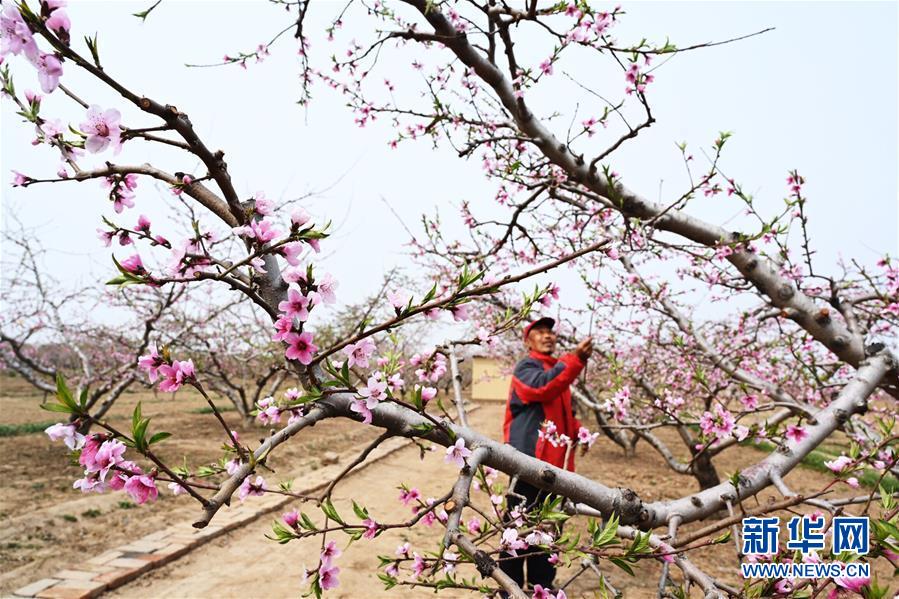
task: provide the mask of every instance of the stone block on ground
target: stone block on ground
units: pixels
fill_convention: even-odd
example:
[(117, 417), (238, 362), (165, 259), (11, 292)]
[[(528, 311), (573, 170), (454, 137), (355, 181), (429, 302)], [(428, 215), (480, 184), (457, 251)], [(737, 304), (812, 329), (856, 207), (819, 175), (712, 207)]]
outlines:
[(33, 597), (38, 593), (60, 582), (60, 580), (55, 578), (46, 578), (30, 583), (30, 584), (15, 591), (14, 595), (22, 597)]
[(106, 552), (88, 560), (87, 563), (89, 564), (104, 565), (113, 560), (118, 558), (122, 556), (122, 552), (115, 550), (111, 550)]
[(171, 543), (153, 552), (154, 555), (171, 556), (173, 559), (187, 552), (190, 548), (189, 544), (181, 543)]
[(210, 525), (206, 527), (201, 529), (195, 529), (194, 537), (198, 539), (203, 538), (214, 536), (222, 532), (222, 527), (215, 525)]
[(91, 580), (96, 574), (96, 572), (85, 570), (66, 569), (56, 573), (53, 577), (65, 580), (69, 580), (73, 579), (78, 580)]
[(146, 561), (134, 558), (121, 557), (109, 562), (108, 565), (124, 569), (132, 569), (136, 568), (141, 569), (148, 569), (148, 565)]
[(148, 569), (145, 561), (142, 567), (128, 568), (117, 568), (113, 571), (97, 575), (94, 580), (108, 584), (110, 588), (115, 588), (133, 580), (139, 576)]
[(117, 549), (124, 552), (133, 552), (150, 553), (168, 544), (167, 541), (153, 540), (140, 539), (134, 542), (118, 547)]
[[(167, 527), (88, 559), (56, 574), (56, 578), (47, 578), (36, 581), (15, 591), (15, 597), (49, 599), (91, 599), (106, 591), (126, 584), (148, 571), (170, 562), (217, 537), (278, 510), (282, 510), (294, 500), (290, 497), (277, 494), (267, 494), (260, 498), (252, 498), (245, 503), (235, 502), (221, 511), (214, 522), (205, 528), (199, 529), (192, 526), (192, 521), (184, 521)], [(325, 452), (320, 458), (322, 467), (313, 470), (307, 469), (294, 480), (294, 487), (304, 494), (313, 494), (325, 488), (329, 480), (342, 470), (340, 464), (352, 460), (359, 449), (341, 454), (331, 451)], [(394, 439), (383, 444), (370, 455), (368, 461), (356, 470), (361, 470), (409, 443), (407, 439)]]
[(88, 599), (97, 596), (105, 590), (107, 586), (106, 582), (93, 580), (81, 580), (69, 579), (61, 582), (40, 592), (35, 596), (41, 599)]

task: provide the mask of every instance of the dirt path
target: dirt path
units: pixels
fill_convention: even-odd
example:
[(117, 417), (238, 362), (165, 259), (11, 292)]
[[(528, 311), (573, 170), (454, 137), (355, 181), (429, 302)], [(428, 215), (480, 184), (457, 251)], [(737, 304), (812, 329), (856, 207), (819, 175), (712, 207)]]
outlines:
[[(281, 546), (263, 536), (271, 533), (271, 520), (261, 520), (211, 542), (203, 548), (103, 596), (114, 597), (241, 597), (297, 597), (307, 589), (301, 581), (303, 566), (315, 567), (321, 539), (294, 541)], [(398, 522), (411, 518), (411, 509), (397, 501), (399, 484), (416, 484), (425, 497), (443, 495), (453, 482), (459, 471), (443, 461), (443, 452), (428, 452), (420, 462), (418, 448), (410, 445), (347, 479), (334, 493), (334, 503), (341, 514), (352, 515), (351, 498), (365, 506), (377, 522)], [(384, 590), (372, 569), (378, 563), (376, 555), (393, 555), (397, 546), (407, 541), (419, 552), (436, 550), (443, 529), (436, 523), (431, 529), (420, 524), (400, 535), (389, 531), (370, 541), (362, 540), (351, 545), (337, 561), (341, 570), (339, 587), (328, 593), (327, 597), (395, 597), (399, 593), (409, 596), (432, 596), (430, 592), (405, 589)], [(499, 429), (502, 406), (489, 404), (471, 414), (472, 425), (481, 430)], [(441, 596), (450, 597), (469, 596), (445, 591)]]
[[(16, 589), (78, 563), (82, 558), (98, 555), (111, 548), (178, 522), (188, 521), (197, 515), (196, 504), (183, 498), (174, 497), (161, 485), (159, 501), (138, 507), (123, 493), (83, 494), (72, 488), (72, 482), (81, 476), (82, 469), (68, 457), (62, 443), (51, 443), (43, 432), (16, 436), (0, 437), (0, 453), (7, 457), (0, 464), (0, 598)], [(221, 455), (222, 432), (212, 415), (196, 412), (206, 404), (196, 393), (179, 393), (176, 400), (170, 395), (141, 392), (122, 396), (108, 418), (119, 427), (128, 427), (131, 413), (138, 400), (142, 401), (144, 416), (153, 416), (152, 429), (170, 431), (175, 435), (159, 446), (163, 457), (173, 463), (181, 463), (181, 456), (190, 455), (192, 467), (216, 461)], [(321, 454), (328, 451), (340, 452), (375, 437), (378, 431), (340, 419), (320, 424), (289, 444), (270, 461), (277, 480), (292, 478), (301, 471), (319, 467)], [(4, 380), (0, 394), (0, 419), (7, 425), (62, 420), (56, 415), (39, 409), (40, 397), (16, 381)], [(246, 426), (233, 411), (224, 414), (226, 421), (246, 439), (265, 436), (268, 430), (254, 426)]]
[[(261, 520), (215, 540), (200, 549), (107, 595), (125, 598), (168, 597), (296, 597), (306, 591), (301, 579), (304, 566), (315, 566), (320, 545), (318, 540), (294, 541), (281, 547), (263, 536), (270, 531), (270, 520)], [(443, 451), (430, 452), (420, 461), (418, 448), (409, 445), (359, 473), (348, 477), (335, 493), (335, 504), (340, 512), (351, 515), (350, 498), (366, 506), (378, 522), (399, 522), (410, 518), (410, 511), (397, 500), (399, 484), (416, 484), (424, 496), (440, 496), (450, 488), (458, 471), (443, 463)], [(442, 527), (417, 525), (412, 530), (389, 531), (372, 540), (355, 542), (349, 548), (338, 538), (345, 553), (338, 559), (340, 586), (327, 593), (326, 597), (428, 597), (434, 594), (425, 589), (396, 588), (386, 592), (376, 575), (377, 555), (393, 555), (397, 546), (407, 540), (417, 552), (435, 551), (440, 541)], [(641, 444), (636, 457), (627, 459), (607, 440), (602, 438), (588, 455), (580, 459), (578, 471), (612, 485), (633, 487), (645, 500), (672, 498), (697, 490), (693, 478), (675, 475), (652, 450)], [(655, 597), (660, 568), (658, 562), (649, 559), (640, 563), (635, 578), (602, 562), (602, 570), (627, 599)], [(702, 564), (707, 573), (739, 586), (738, 569), (732, 542), (691, 552), (694, 563)], [(473, 427), (496, 438), (499, 434), (503, 405), (488, 403), (472, 415)], [(722, 477), (760, 459), (764, 454), (747, 450), (726, 453), (716, 460)], [(821, 488), (828, 477), (801, 467), (787, 477), (788, 484), (799, 493)], [(598, 579), (591, 573), (580, 577), (566, 589), (569, 597), (594, 597)], [(560, 570), (556, 582), (564, 581), (578, 569)], [(475, 596), (444, 590), (440, 597)], [(459, 568), (465, 577), (477, 576), (472, 568)], [(683, 527), (684, 532), (703, 526), (701, 522)], [(585, 529), (585, 521), (566, 525)], [(766, 501), (771, 492), (758, 495), (759, 501)], [(680, 573), (673, 568), (673, 578), (680, 581)], [(400, 579), (409, 578), (406, 571)]]

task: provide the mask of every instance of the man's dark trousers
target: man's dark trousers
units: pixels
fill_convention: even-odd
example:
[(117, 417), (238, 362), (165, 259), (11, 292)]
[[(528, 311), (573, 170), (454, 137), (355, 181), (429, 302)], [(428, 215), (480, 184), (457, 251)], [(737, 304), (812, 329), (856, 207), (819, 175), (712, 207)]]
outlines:
[[(510, 554), (505, 552), (501, 553), (500, 569), (516, 582), (520, 588), (524, 586), (525, 575), (524, 570), (527, 564), (527, 581), (531, 588), (538, 584), (547, 589), (552, 588), (557, 568), (549, 562), (549, 555), (542, 549), (536, 547), (521, 551), (517, 551), (518, 557), (514, 557)], [(546, 497), (547, 493), (523, 481), (517, 481), (515, 487), (511, 491), (526, 498), (527, 512), (540, 506)], [(520, 498), (510, 494), (507, 498), (508, 509), (511, 510), (522, 502)]]

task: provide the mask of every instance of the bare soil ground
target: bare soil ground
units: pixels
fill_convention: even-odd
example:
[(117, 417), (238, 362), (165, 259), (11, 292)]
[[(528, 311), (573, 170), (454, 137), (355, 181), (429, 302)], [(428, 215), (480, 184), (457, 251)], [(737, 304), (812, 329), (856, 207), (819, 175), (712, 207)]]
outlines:
[[(81, 476), (81, 471), (62, 443), (51, 443), (43, 432), (0, 438), (0, 521), (0, 596), (105, 550), (177, 522), (190, 520), (198, 514), (196, 502), (174, 497), (161, 485), (159, 500), (153, 504), (136, 506), (123, 493), (83, 494), (71, 488), (73, 481)], [(196, 412), (207, 405), (199, 394), (181, 390), (175, 396), (142, 391), (124, 395), (109, 413), (109, 424), (125, 429), (130, 427), (131, 412), (140, 400), (144, 416), (152, 416), (151, 431), (170, 431), (174, 435), (156, 447), (167, 463), (180, 464), (183, 455), (190, 456), (192, 467), (219, 460), (224, 433), (212, 414)], [(287, 480), (303, 470), (319, 467), (321, 455), (327, 451), (339, 452), (378, 436), (375, 431), (344, 420), (334, 420), (317, 425), (292, 442), (268, 462), (277, 473), (266, 476), (271, 480)], [(3, 377), (0, 390), (0, 423), (9, 425), (63, 420), (65, 416), (40, 409), (41, 397), (19, 379)], [(236, 411), (223, 413), (226, 422), (246, 440), (266, 436), (268, 429), (244, 425)]]
[[(320, 547), (319, 539), (295, 541), (281, 547), (263, 536), (270, 531), (270, 521), (260, 521), (213, 541), (201, 549), (112, 593), (113, 597), (297, 597), (306, 590), (300, 579), (304, 566), (314, 567)], [(347, 478), (335, 491), (335, 505), (342, 514), (352, 514), (350, 499), (365, 505), (378, 522), (400, 522), (410, 518), (410, 511), (397, 500), (399, 484), (417, 485), (425, 496), (441, 496), (452, 486), (458, 471), (444, 463), (442, 451), (429, 453), (420, 461), (418, 448), (408, 447)], [(377, 555), (393, 555), (397, 546), (408, 540), (417, 552), (435, 551), (442, 537), (439, 525), (429, 528), (420, 524), (401, 533), (387, 532), (370, 541), (360, 541), (347, 548), (339, 536), (344, 553), (338, 560), (340, 587), (326, 593), (328, 597), (348, 598), (401, 596), (416, 597), (434, 596), (430, 589), (399, 587), (387, 592), (376, 576)], [(579, 458), (579, 472), (613, 486), (629, 486), (647, 501), (678, 497), (699, 489), (693, 478), (675, 475), (651, 449), (641, 444), (635, 457), (626, 459), (607, 439), (600, 440), (587, 456)], [(638, 566), (636, 578), (604, 562), (601, 569), (627, 599), (655, 597), (661, 566), (657, 561), (645, 560)], [(691, 559), (710, 574), (739, 587), (741, 583), (733, 542), (691, 552)], [(503, 405), (488, 402), (471, 415), (472, 426), (499, 439)], [(819, 490), (828, 480), (822, 473), (799, 467), (785, 479), (798, 493)], [(724, 453), (719, 462), (722, 477), (763, 457), (761, 452), (748, 451)], [(576, 579), (567, 589), (569, 597), (596, 597), (597, 577), (589, 572)], [(556, 583), (564, 582), (580, 568), (560, 569)], [(472, 597), (471, 593), (444, 591), (439, 596)], [(460, 568), (466, 577), (476, 576), (473, 567)], [(687, 531), (701, 527), (706, 523), (695, 523), (682, 528)], [(882, 584), (890, 579), (886, 570), (878, 574)], [(682, 582), (679, 570), (672, 568), (673, 579)], [(586, 530), (584, 520), (568, 525)], [(487, 499), (480, 493), (478, 503), (485, 508)], [(771, 493), (762, 493), (758, 499), (764, 502)], [(408, 581), (408, 571), (400, 577)]]
[[(157, 504), (132, 508), (122, 494), (82, 495), (70, 487), (81, 472), (67, 461), (63, 445), (50, 443), (43, 434), (0, 438), (2, 488), (0, 492), (0, 595), (123, 542), (179, 521), (189, 521), (199, 512), (194, 502), (161, 494)], [(110, 593), (114, 597), (299, 597), (306, 588), (301, 582), (303, 566), (315, 566), (320, 540), (295, 541), (282, 546), (265, 538), (272, 522), (262, 519), (222, 537), (168, 565)], [(397, 499), (399, 484), (417, 485), (425, 496), (442, 496), (451, 486), (458, 471), (443, 463), (443, 451), (428, 453), (420, 461), (418, 449), (410, 446), (347, 478), (335, 491), (335, 504), (341, 513), (351, 515), (350, 498), (366, 506), (378, 523), (402, 522), (412, 515)], [(124, 396), (111, 416), (125, 425), (138, 398), (143, 401), (145, 415), (155, 416), (151, 428), (176, 433), (162, 445), (164, 455), (178, 459), (185, 453), (196, 457), (195, 465), (218, 458), (222, 434), (211, 415), (192, 412), (206, 404), (198, 396), (179, 393), (174, 400), (167, 396), (140, 393)], [(650, 448), (640, 443), (635, 457), (627, 458), (609, 441), (602, 437), (588, 455), (578, 458), (578, 472), (609, 485), (631, 487), (646, 501), (674, 498), (699, 489), (693, 478), (674, 474)], [(341, 586), (328, 593), (328, 597), (432, 596), (430, 589), (399, 587), (387, 592), (376, 576), (377, 555), (392, 555), (399, 544), (408, 540), (417, 552), (435, 551), (443, 528), (418, 525), (409, 530), (387, 532), (372, 540), (353, 543), (338, 560)], [(323, 451), (340, 451), (374, 438), (376, 431), (345, 421), (323, 423), (301, 434), (273, 457), (271, 464), (278, 472), (266, 478), (279, 481), (317, 465)], [(641, 561), (634, 578), (604, 561), (600, 568), (627, 598), (655, 597), (661, 566), (655, 560)], [(40, 398), (5, 379), (2, 391), (2, 423), (51, 421), (54, 415), (37, 409)], [(710, 574), (739, 587), (737, 562), (732, 542), (691, 552), (691, 559)], [(503, 407), (501, 403), (486, 403), (470, 417), (474, 428), (499, 439)], [(722, 478), (764, 457), (760, 452), (736, 449), (715, 458)], [(785, 479), (797, 493), (821, 489), (830, 477), (800, 466)], [(569, 597), (595, 597), (597, 577), (588, 571), (567, 587)], [(224, 414), (245, 439), (266, 430), (242, 425), (234, 412)], [(560, 569), (556, 583), (567, 580), (578, 568)], [(888, 571), (877, 572), (881, 585), (890, 580)], [(440, 594), (447, 597), (473, 596), (453, 591)], [(473, 568), (461, 567), (464, 576), (475, 576)], [(706, 523), (694, 523), (681, 529), (688, 532)], [(581, 520), (567, 526), (586, 529), (586, 523)], [(774, 492), (762, 492), (757, 499), (764, 502)], [(673, 578), (680, 583), (680, 572), (672, 567)], [(672, 447), (678, 447), (677, 439), (665, 437)], [(477, 500), (485, 507), (485, 496)]]

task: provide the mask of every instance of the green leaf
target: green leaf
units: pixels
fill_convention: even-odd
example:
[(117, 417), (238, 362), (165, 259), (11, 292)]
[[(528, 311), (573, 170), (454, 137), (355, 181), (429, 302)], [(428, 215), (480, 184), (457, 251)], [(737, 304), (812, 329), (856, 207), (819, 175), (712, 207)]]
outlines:
[(646, 552), (649, 547), (649, 533), (643, 534), (636, 531), (634, 540), (627, 552), (629, 554), (640, 554)]
[(606, 587), (605, 581), (605, 577), (601, 574), (598, 587), (598, 592), (601, 597), (606, 598), (610, 597)]
[(422, 388), (418, 386), (414, 391), (412, 395), (412, 402), (418, 411), (422, 411), (424, 406), (423, 407), (422, 394)]
[(899, 541), (899, 529), (893, 524), (884, 520), (878, 520), (872, 519), (871, 524), (878, 541), (883, 541), (891, 537)]
[(434, 284), (427, 294), (426, 294), (421, 303), (425, 304), (432, 300), (436, 295), (437, 287), (437, 283)]
[(151, 419), (142, 417), (142, 413), (141, 402), (138, 402), (134, 410), (132, 417), (132, 435), (136, 449), (143, 451), (148, 445), (145, 440), (147, 428)]
[(347, 528), (342, 531), (351, 538), (351, 541), (357, 541), (361, 539), (364, 533), (364, 529), (355, 529)]
[(322, 504), (321, 508), (323, 512), (327, 517), (335, 522), (340, 524), (344, 524), (344, 522), (337, 512), (330, 499), (326, 499)]
[[(201, 478), (209, 477), (217, 474), (220, 470), (204, 465), (199, 467), (197, 471), (197, 476)], [(220, 469), (224, 471), (224, 468)]]
[(379, 573), (378, 577), (385, 585), (385, 590), (389, 590), (393, 588), (397, 583), (397, 579), (385, 573)]
[(68, 413), (72, 413), (72, 410), (68, 407), (64, 405), (58, 404), (43, 404), (39, 407), (47, 411), (55, 412)]
[(610, 544), (616, 537), (617, 530), (619, 525), (619, 519), (616, 513), (613, 513), (609, 519), (605, 526), (599, 534), (594, 533), (593, 538), (593, 546), (598, 548)]
[(2, 78), (3, 88), (9, 96), (13, 97), (16, 95), (13, 81), (9, 74), (8, 63), (6, 66), (0, 67), (0, 78)]
[(302, 527), (310, 531), (317, 531), (318, 529), (306, 513), (301, 513), (300, 522)]
[[(313, 392), (309, 394), (299, 397), (295, 400), (287, 403), (287, 405), (292, 406), (296, 406), (303, 405), (307, 403), (321, 399), (323, 395), (320, 390), (313, 390)], [(336, 386), (340, 384), (335, 381), (332, 381)]]
[(566, 548), (568, 551), (572, 551), (579, 546), (581, 537), (580, 533), (575, 533), (574, 535), (569, 537), (569, 540)]
[(153, 435), (152, 435), (148, 442), (148, 445), (152, 445), (165, 439), (171, 436), (173, 434), (166, 432), (159, 432)]
[(132, 417), (132, 434), (136, 430), (142, 418), (142, 410), (141, 403), (139, 400), (134, 409)]
[(56, 378), (57, 398), (61, 403), (69, 408), (73, 412), (77, 412), (77, 407), (71, 392), (66, 384), (63, 375), (57, 371)]
[(134, 435), (135, 442), (138, 449), (146, 449), (147, 445), (145, 440), (146, 432), (150, 420), (151, 419), (147, 418), (142, 420), (139, 423)]
[(148, 16), (163, 0), (157, 0), (155, 3), (145, 10), (137, 13), (133, 13), (133, 16), (140, 18), (144, 22)]
[(434, 425), (430, 423), (422, 423), (411, 427), (414, 432), (418, 433), (422, 436), (426, 435), (435, 429)]
[(368, 515), (367, 509), (359, 505), (353, 500), (352, 503), (354, 512), (357, 517), (363, 520), (369, 518), (369, 513)]
[(98, 38), (96, 33), (93, 38), (85, 35), (84, 40), (91, 54), (94, 63), (96, 67), (102, 70), (102, 67), (100, 63), (98, 45)]
[(270, 537), (266, 534), (265, 537), (276, 541), (280, 544), (285, 544), (297, 537), (294, 532), (279, 522), (273, 522), (272, 527), (275, 537)]
[(732, 532), (729, 530), (712, 541), (716, 544), (725, 543), (731, 540), (732, 536)]
[(620, 558), (614, 557), (610, 557), (609, 560), (617, 566), (629, 574), (629, 575), (634, 576), (634, 571), (627, 562)]
[(382, 555), (378, 555), (379, 564), (378, 568), (384, 567), (389, 564), (395, 561), (397, 558)]

